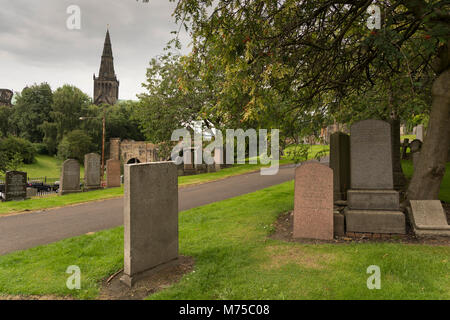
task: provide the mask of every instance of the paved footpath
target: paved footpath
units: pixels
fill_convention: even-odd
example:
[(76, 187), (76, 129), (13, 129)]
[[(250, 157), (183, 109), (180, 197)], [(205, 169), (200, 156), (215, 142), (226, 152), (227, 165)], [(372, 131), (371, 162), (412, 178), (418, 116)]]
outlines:
[[(109, 200), (99, 201), (29, 213), (0, 217), (0, 255), (58, 241), (67, 238), (111, 228), (123, 225), (123, 197)], [(249, 193), (294, 179), (294, 165), (280, 167), (278, 175), (270, 176), (261, 176), (259, 172), (252, 173), (236, 176), (213, 182), (179, 188), (179, 210), (181, 211)]]

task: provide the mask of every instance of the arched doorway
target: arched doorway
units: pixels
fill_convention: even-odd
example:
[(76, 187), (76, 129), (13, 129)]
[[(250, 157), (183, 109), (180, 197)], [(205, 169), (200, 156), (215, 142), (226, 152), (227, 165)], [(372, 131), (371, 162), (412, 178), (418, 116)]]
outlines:
[(133, 159), (128, 160), (127, 164), (135, 164), (140, 163), (139, 159), (135, 158), (131, 158)]

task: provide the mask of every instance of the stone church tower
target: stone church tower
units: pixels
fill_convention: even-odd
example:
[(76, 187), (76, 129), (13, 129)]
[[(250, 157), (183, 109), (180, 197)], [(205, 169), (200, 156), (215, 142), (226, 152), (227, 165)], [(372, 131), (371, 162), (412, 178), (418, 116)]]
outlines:
[(111, 105), (113, 105), (118, 101), (119, 82), (117, 79), (114, 68), (112, 49), (110, 37), (109, 30), (107, 30), (104, 46), (103, 53), (101, 59), (101, 63), (98, 77), (94, 76), (94, 105), (100, 105), (104, 103)]

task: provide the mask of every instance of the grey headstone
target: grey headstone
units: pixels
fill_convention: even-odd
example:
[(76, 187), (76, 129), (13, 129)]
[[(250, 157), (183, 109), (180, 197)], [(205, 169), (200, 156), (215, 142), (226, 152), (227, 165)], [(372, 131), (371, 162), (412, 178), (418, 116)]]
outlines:
[(38, 194), (38, 193), (36, 188), (28, 188), (26, 189), (27, 197), (28, 198), (36, 197)]
[(346, 200), (347, 192), (350, 186), (350, 137), (346, 134), (341, 132), (337, 132), (330, 135), (330, 167), (333, 171), (333, 181), (334, 197), (334, 201), (342, 200)]
[(72, 159), (68, 159), (63, 163), (61, 171), (60, 183), (59, 190), (60, 195), (72, 193), (80, 192), (80, 166), (77, 160)]
[(93, 190), (101, 188), (101, 159), (100, 155), (94, 153), (90, 153), (85, 155), (84, 160), (84, 188), (87, 190)]
[(443, 209), (441, 202), (438, 200), (410, 200), (411, 209), (407, 211), (410, 213), (410, 217), (413, 224), (415, 233), (419, 235), (450, 235), (450, 227), (447, 222), (446, 215)]
[(351, 128), (351, 189), (393, 189), (392, 149), (391, 148), (391, 128), (389, 123), (379, 120), (364, 120), (354, 124)]
[(125, 165), (124, 204), (124, 274), (121, 280), (130, 287), (140, 278), (150, 274), (165, 264), (170, 264), (177, 260), (178, 256), (178, 181), (176, 165), (172, 162), (156, 162), (141, 164)]
[(6, 172), (5, 179), (5, 201), (16, 201), (25, 200), (27, 197), (27, 172), (12, 171), (8, 171), (10, 172)]

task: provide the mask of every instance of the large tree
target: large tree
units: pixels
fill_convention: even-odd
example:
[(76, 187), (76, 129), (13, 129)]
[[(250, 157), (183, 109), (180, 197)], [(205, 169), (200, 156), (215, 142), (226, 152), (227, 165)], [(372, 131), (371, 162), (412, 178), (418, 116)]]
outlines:
[(38, 85), (37, 84), (24, 88), (21, 93), (17, 97), (16, 103), (13, 109), (13, 113), (10, 119), (10, 123), (16, 128), (17, 132), (13, 132), (32, 142), (42, 142), (43, 134), (39, 127), (46, 121), (50, 120), (50, 113), (53, 100), (53, 95), (50, 87), (46, 82)]
[[(283, 112), (290, 115), (296, 112), (312, 115), (322, 114), (326, 117), (332, 114), (332, 109), (347, 97), (358, 93), (363, 94), (375, 86), (392, 94), (388, 98), (394, 112), (401, 103), (401, 95), (396, 95), (398, 71), (414, 79), (422, 72), (433, 72), (432, 105), (428, 130), (418, 167), (410, 184), (408, 192), (409, 199), (436, 199), (444, 172), (448, 146), (450, 109), (449, 52), (450, 16), (448, 2), (432, 0), (378, 1), (287, 0), (283, 1), (269, 0), (242, 1), (238, 0), (183, 0), (178, 2), (175, 15), (192, 32), (194, 48), (193, 53), (202, 60), (205, 70), (210, 64), (218, 65), (224, 72), (224, 84), (222, 93), (229, 97), (237, 87), (250, 96), (249, 104), (237, 106), (245, 110), (246, 119), (266, 117), (274, 110), (265, 99), (275, 91), (279, 97), (287, 97), (288, 105)], [(370, 30), (365, 23), (369, 20), (368, 7), (376, 3), (381, 9), (381, 30)], [(222, 102), (218, 102), (215, 107), (220, 110)]]

